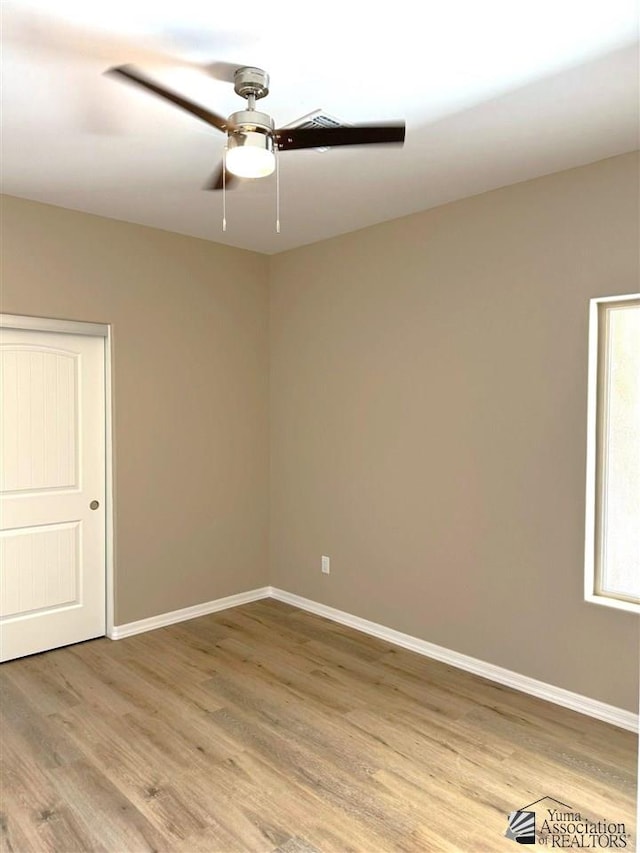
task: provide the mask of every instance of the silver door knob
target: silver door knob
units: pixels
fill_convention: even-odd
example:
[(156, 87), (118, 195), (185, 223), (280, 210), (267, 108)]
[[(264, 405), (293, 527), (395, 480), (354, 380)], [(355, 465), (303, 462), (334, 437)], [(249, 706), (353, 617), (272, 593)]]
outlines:
[(93, 510), (97, 510), (99, 507), (99, 501), (95, 500), (92, 500), (89, 505), (90, 509)]

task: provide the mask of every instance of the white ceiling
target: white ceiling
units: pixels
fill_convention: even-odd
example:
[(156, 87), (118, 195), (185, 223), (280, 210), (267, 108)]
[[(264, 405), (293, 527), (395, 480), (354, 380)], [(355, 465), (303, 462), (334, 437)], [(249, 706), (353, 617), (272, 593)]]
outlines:
[[(483, 0), (449, 0), (437, 4), (406, 0), (377, 4), (329, 0), (317, 5), (283, 0), (214, 3), (192, 0), (145, 2), (138, 0), (3, 0), (3, 191), (9, 194), (200, 237), (261, 252), (274, 253), (502, 186), (638, 148), (638, 8), (635, 0)], [(213, 78), (206, 68), (214, 62), (257, 65), (271, 74), (271, 95), (259, 104), (281, 126), (319, 108), (348, 123), (406, 119), (407, 135), (405, 147), (337, 148), (327, 152), (297, 151), (281, 154), (281, 234), (275, 234), (275, 179), (252, 180), (227, 196), (227, 232), (221, 230), (222, 194), (200, 190), (221, 159), (224, 135), (152, 96), (102, 75), (111, 65), (133, 63), (145, 73), (223, 115), (244, 107), (229, 83)]]

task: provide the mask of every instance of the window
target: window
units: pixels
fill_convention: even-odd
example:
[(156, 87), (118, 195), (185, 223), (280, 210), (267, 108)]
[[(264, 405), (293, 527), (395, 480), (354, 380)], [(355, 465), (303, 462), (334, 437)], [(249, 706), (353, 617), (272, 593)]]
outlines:
[(591, 300), (589, 339), (589, 408), (588, 415), (585, 574), (585, 596), (587, 600), (640, 613), (640, 294)]

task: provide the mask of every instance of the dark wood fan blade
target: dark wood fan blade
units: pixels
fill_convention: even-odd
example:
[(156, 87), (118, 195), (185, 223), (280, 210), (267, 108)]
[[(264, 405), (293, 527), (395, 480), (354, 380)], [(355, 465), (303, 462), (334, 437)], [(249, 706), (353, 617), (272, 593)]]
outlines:
[(308, 127), (279, 129), (275, 133), (276, 142), (279, 150), (286, 150), (350, 145), (403, 143), (405, 136), (405, 123), (396, 124), (364, 125), (345, 127), (334, 127), (320, 128)]
[[(223, 175), (224, 167), (222, 163), (218, 170), (212, 175), (210, 179), (202, 189), (209, 190), (223, 190)], [(227, 170), (225, 178), (226, 189), (232, 189), (238, 186), (238, 177)]]
[(239, 69), (248, 65), (248, 63), (235, 63), (224, 61), (215, 61), (204, 66), (204, 70), (212, 77), (220, 81), (233, 84), (235, 79), (235, 72)]
[(143, 88), (179, 107), (209, 124), (224, 132), (232, 128), (227, 120), (221, 116), (190, 101), (178, 94), (154, 82), (139, 72), (131, 65), (110, 68), (105, 74), (122, 78)]

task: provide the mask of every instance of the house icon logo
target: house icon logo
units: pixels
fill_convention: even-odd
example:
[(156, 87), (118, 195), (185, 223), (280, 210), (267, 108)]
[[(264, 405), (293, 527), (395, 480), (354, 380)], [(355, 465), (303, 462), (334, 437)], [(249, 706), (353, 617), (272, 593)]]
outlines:
[(535, 811), (530, 810), (532, 805), (548, 800), (571, 809), (571, 807), (552, 797), (547, 795), (529, 804), (509, 813), (507, 829), (504, 833), (506, 837), (515, 841), (520, 844), (536, 844), (536, 815)]

